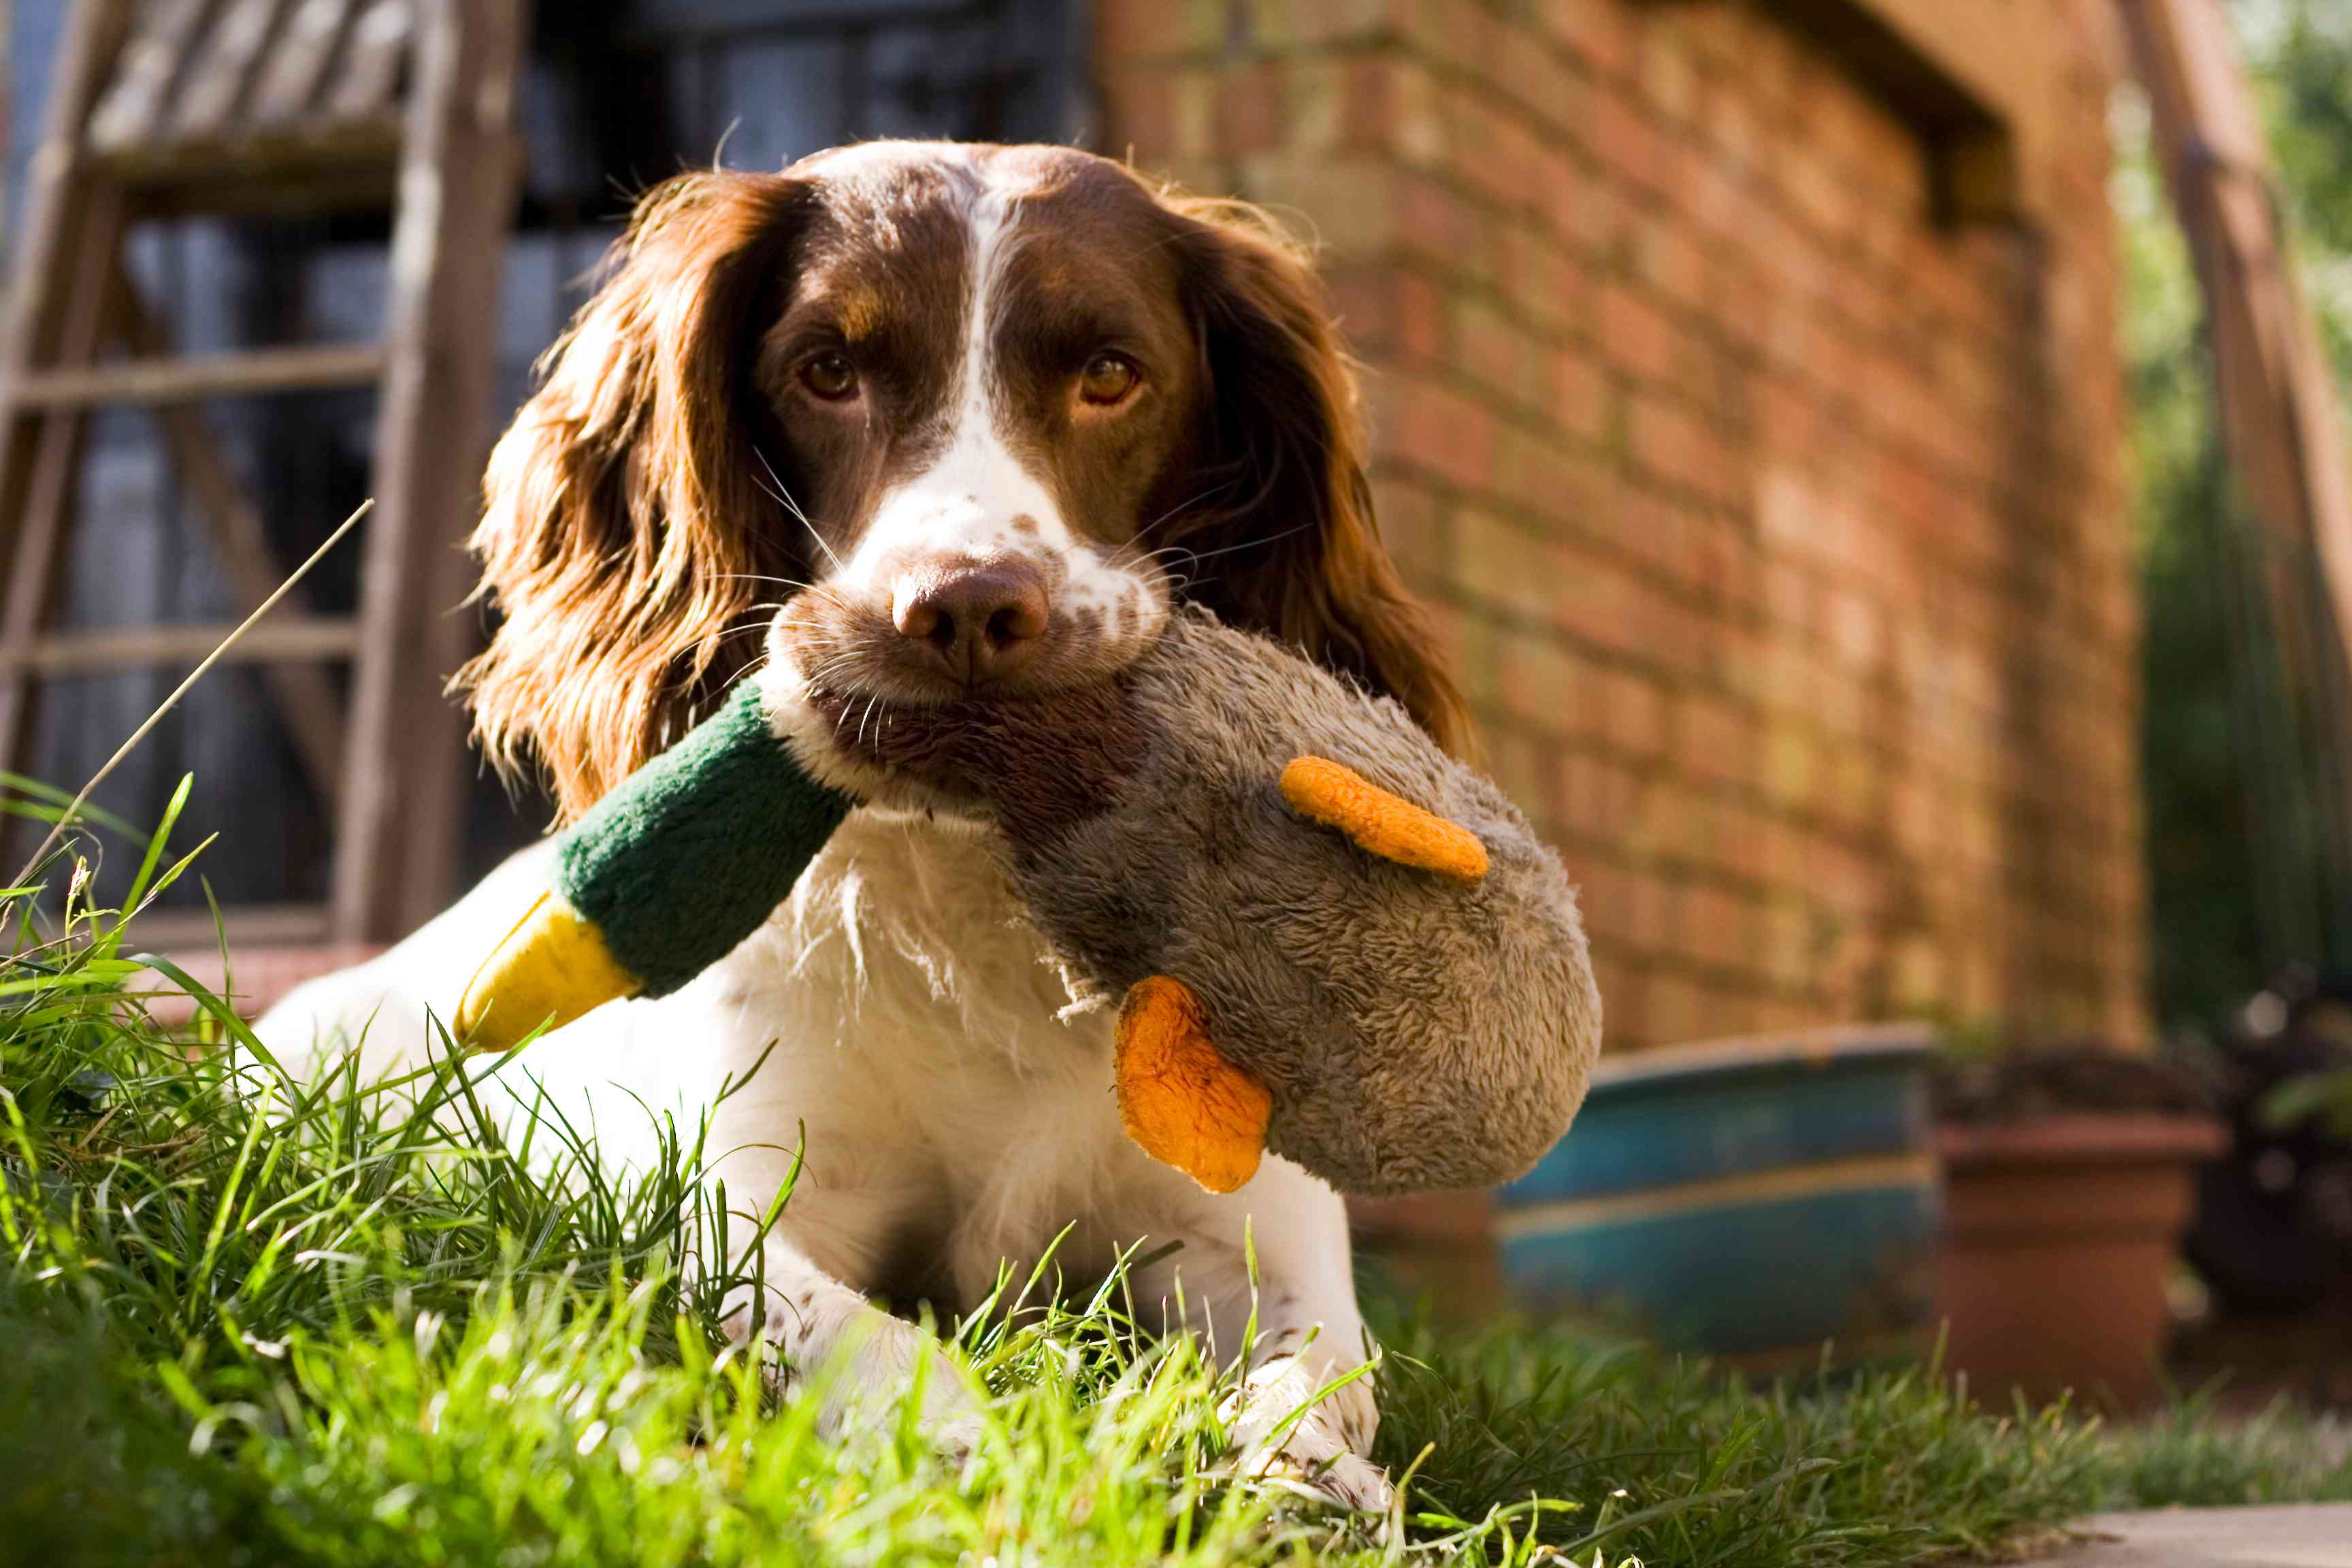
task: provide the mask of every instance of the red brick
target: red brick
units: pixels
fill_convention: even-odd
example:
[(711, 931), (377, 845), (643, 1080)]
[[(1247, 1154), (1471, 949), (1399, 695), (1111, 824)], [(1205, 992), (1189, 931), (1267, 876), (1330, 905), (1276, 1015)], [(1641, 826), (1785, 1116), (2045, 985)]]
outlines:
[(1663, 195), (1670, 192), (1675, 158), (1667, 138), (1637, 105), (1619, 94), (1610, 93), (1594, 97), (1587, 136), (1594, 159), (1624, 184), (1639, 191)]
[(1507, 37), (1504, 24), (1486, 6), (1476, 4), (1423, 4), (1417, 6), (1400, 6), (1397, 18), (1409, 46), (1458, 72), (1481, 81), (1493, 79)]
[(1685, 889), (1682, 915), (1684, 947), (1710, 966), (1745, 971), (1757, 966), (1762, 947), (1759, 910), (1749, 899), (1708, 883), (1695, 883)]
[(1214, 47), (1221, 40), (1223, 7), (1208, 0), (1104, 0), (1095, 10), (1097, 49), (1099, 59), (1117, 60), (1181, 54)]
[(1721, 153), (1736, 168), (1752, 174), (1770, 170), (1778, 143), (1777, 129), (1768, 121), (1743, 73), (1713, 77), (1697, 100), (1696, 131), (1702, 141)]
[(1604, 284), (1596, 299), (1593, 327), (1610, 364), (1636, 379), (1656, 386), (1675, 384), (1686, 340), (1681, 329), (1639, 289), (1620, 282)]
[(1721, 496), (1730, 480), (1727, 456), (1720, 437), (1684, 405), (1643, 394), (1628, 400), (1627, 457), (1639, 471), (1706, 496)]
[(1537, 187), (1535, 139), (1514, 108), (1488, 93), (1458, 88), (1449, 95), (1459, 132), (1448, 152), (1447, 166), (1452, 176), (1499, 210), (1513, 210), (1529, 201)]
[(1556, 764), (1555, 750), (1539, 738), (1516, 729), (1499, 729), (1488, 736), (1487, 772), (1505, 795), (1529, 816), (1539, 835), (1555, 832), (1552, 788)]
[(1513, 403), (1527, 401), (1536, 394), (1534, 368), (1540, 363), (1541, 344), (1530, 339), (1524, 327), (1507, 318), (1491, 297), (1465, 291), (1453, 301), (1454, 365), (1484, 386)]
[(1395, 410), (1391, 421), (1395, 455), (1466, 489), (1486, 488), (1494, 465), (1499, 422), (1494, 411), (1451, 386), (1440, 384), (1424, 376), (1400, 377), (1386, 390)]
[(1636, 776), (1622, 764), (1569, 748), (1555, 757), (1555, 791), (1564, 831), (1592, 841), (1611, 844), (1622, 839), (1635, 815), (1640, 789)]
[[(1249, 0), (1249, 37), (1262, 47), (1295, 47), (1298, 45), (1328, 45), (1378, 37), (1395, 19), (1401, 0)], [(1122, 0), (1123, 5), (1134, 5), (1134, 0)]]
[(1352, 353), (1384, 358), (1396, 349), (1398, 270), (1391, 266), (1368, 261), (1336, 262), (1322, 268), (1321, 278), (1328, 309)]
[(1663, 120), (1671, 123), (1685, 123), (1694, 117), (1700, 94), (1698, 68), (1681, 26), (1674, 25), (1654, 24), (1642, 29), (1634, 58), (1635, 79), (1644, 101)]
[(1651, 679), (1620, 670), (1601, 671), (1600, 690), (1603, 734), (1609, 745), (1619, 753), (1638, 760), (1652, 760), (1663, 753), (1668, 739), (1667, 703), (1663, 691)]
[(1434, 584), (1448, 571), (1452, 556), (1450, 531), (1442, 502), (1426, 488), (1402, 477), (1375, 473), (1375, 485), (1379, 494), (1378, 524), (1383, 542), (1410, 584)]
[[(1252, 37), (1270, 47), (1284, 45), (1323, 45), (1374, 38), (1391, 23), (1402, 0), (1251, 0)], [(1278, 10), (1279, 20), (1267, 14)]]
[(1718, 1015), (1713, 995), (1699, 981), (1679, 971), (1659, 971), (1651, 975), (1645, 988), (1644, 1015), (1653, 1040), (1661, 1045), (1694, 1042), (1717, 1033)]
[(1497, 681), (1504, 710), (1539, 731), (1551, 736), (1580, 736), (1591, 731), (1597, 723), (1605, 700), (1596, 687), (1596, 672), (1586, 663), (1543, 633), (1504, 632), (1497, 641)]
[(1391, 83), (1397, 68), (1387, 57), (1367, 52), (1348, 55), (1312, 57), (1288, 61), (1287, 89), (1292, 142), (1298, 148), (1358, 152), (1388, 149), (1394, 144), (1399, 110)]
[(1663, 214), (1634, 227), (1633, 251), (1634, 273), (1661, 299), (1689, 311), (1704, 310), (1712, 303), (1707, 252), (1677, 223)]
[(1464, 590), (1488, 604), (1508, 611), (1533, 624), (1544, 621), (1549, 603), (1548, 551), (1543, 543), (1491, 513), (1474, 508), (1464, 508), (1450, 518), (1456, 582)]
[(1394, 307), (1398, 347), (1406, 356), (1437, 364), (1451, 363), (1452, 348), (1445, 293), (1437, 280), (1424, 272), (1392, 268), (1395, 289)]
[(1505, 236), (1506, 289), (1512, 305), (1524, 319), (1550, 335), (1589, 331), (1594, 284), (1584, 264), (1546, 230), (1531, 223), (1514, 223)]
[(1215, 150), (1221, 157), (1237, 158), (1283, 145), (1288, 134), (1287, 100), (1284, 71), (1273, 63), (1261, 63), (1252, 68), (1222, 71), (1217, 77), (1215, 105)]
[(1589, 76), (1563, 61), (1544, 37), (1528, 26), (1520, 26), (1507, 31), (1493, 85), (1549, 137), (1570, 134), (1583, 122), (1586, 100), (1593, 89)]
[(1515, 488), (1508, 494), (1513, 503), (1531, 519), (1555, 531), (1578, 530), (1588, 533), (1609, 527), (1618, 513), (1617, 487), (1605, 458), (1527, 433), (1517, 445), (1519, 461)]
[(1543, 29), (1580, 58), (1588, 68), (1605, 75), (1622, 75), (1629, 64), (1633, 45), (1633, 29), (1625, 0), (1540, 0), (1537, 8)]
[(1122, 150), (1131, 148), (1155, 164), (1182, 151), (1178, 145), (1175, 73), (1157, 68), (1117, 70), (1106, 68), (1101, 77), (1105, 145)]
[(1538, 163), (1530, 186), (1536, 205), (1550, 232), (1574, 254), (1589, 260), (1601, 258), (1612, 244), (1622, 205), (1615, 190), (1599, 178), (1575, 154), (1561, 147), (1548, 146), (1538, 149)]
[(1588, 442), (1598, 442), (1605, 438), (1614, 395), (1601, 369), (1585, 350), (1572, 347), (1557, 351), (1553, 362), (1551, 416), (1558, 427)]
[(1628, 878), (1627, 939), (1638, 949), (1654, 953), (1677, 951), (1682, 947), (1681, 886), (1661, 872), (1637, 870)]
[(1428, 176), (1411, 171), (1399, 171), (1394, 181), (1398, 238), (1406, 249), (1483, 283), (1494, 277), (1495, 225), (1491, 215), (1481, 211), (1458, 194)]
[(1726, 703), (1700, 694), (1686, 694), (1676, 708), (1675, 742), (1677, 766), (1689, 776), (1748, 784), (1754, 780), (1759, 750), (1757, 730), (1753, 718)]

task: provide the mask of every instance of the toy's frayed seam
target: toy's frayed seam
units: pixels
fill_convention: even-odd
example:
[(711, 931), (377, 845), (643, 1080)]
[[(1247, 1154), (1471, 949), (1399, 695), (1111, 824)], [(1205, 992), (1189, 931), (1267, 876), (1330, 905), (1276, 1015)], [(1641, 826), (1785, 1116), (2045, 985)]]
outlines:
[(1122, 1122), (1126, 1134), (1150, 1155), (1189, 1174), (1210, 1192), (1231, 1193), (1249, 1182), (1260, 1161), (1272, 1106), (1269, 1091), (1255, 1076), (1225, 1058), (1208, 1038), (1200, 1001), (1182, 981), (1154, 975), (1136, 984), (1128, 994), (1118, 1022), (1117, 1083)]
[(1475, 835), (1378, 786), (1351, 769), (1322, 757), (1300, 756), (1286, 766), (1279, 780), (1282, 795), (1294, 811), (1308, 819), (1338, 828), (1366, 851), (1385, 859), (1470, 882), (1485, 878), (1490, 867), (1486, 849)]

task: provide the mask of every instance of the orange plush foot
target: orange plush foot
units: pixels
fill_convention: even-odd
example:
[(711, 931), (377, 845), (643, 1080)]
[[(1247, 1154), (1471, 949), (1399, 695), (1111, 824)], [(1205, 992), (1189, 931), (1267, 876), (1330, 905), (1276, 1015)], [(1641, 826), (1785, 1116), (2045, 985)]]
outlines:
[(1271, 1094), (1255, 1076), (1229, 1061), (1210, 1043), (1198, 998), (1182, 981), (1154, 975), (1131, 986), (1122, 1006), (1117, 1030), (1117, 1085), (1124, 1131), (1148, 1154), (1187, 1173), (1210, 1192), (1224, 1193), (1237, 1190), (1253, 1176), (1261, 1158), (1271, 1107)]
[(1293, 760), (1283, 771), (1279, 784), (1286, 802), (1302, 816), (1339, 828), (1366, 851), (1387, 859), (1469, 882), (1483, 879), (1490, 867), (1486, 848), (1475, 835), (1378, 786), (1352, 770), (1328, 759), (1308, 755)]

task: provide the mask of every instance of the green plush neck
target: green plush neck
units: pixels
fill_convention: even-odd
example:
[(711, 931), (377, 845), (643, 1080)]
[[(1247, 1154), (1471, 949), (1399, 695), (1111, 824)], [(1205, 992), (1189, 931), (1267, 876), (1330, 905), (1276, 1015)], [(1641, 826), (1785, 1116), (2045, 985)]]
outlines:
[(772, 730), (756, 682), (745, 680), (715, 714), (609, 793), (560, 839), (555, 889), (602, 932), (613, 954), (655, 996), (676, 991), (740, 944), (785, 900), (799, 875), (853, 807), (851, 798), (808, 777)]

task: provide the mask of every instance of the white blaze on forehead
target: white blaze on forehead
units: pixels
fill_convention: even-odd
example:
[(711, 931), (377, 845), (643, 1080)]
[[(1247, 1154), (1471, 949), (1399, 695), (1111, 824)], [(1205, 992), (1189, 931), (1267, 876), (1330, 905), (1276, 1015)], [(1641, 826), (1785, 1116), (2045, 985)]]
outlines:
[(1068, 567), (1055, 608), (1106, 608), (1127, 598), (1132, 580), (1076, 538), (1046, 487), (1016, 457), (1003, 437), (1003, 378), (995, 363), (994, 331), (1013, 238), (1020, 220), (1019, 185), (963, 154), (979, 185), (967, 215), (969, 270), (961, 350), (947, 446), (930, 466), (886, 494), (845, 571), (847, 580), (887, 592), (891, 584), (877, 580), (888, 564), (913, 556), (931, 558), (1048, 552)]

